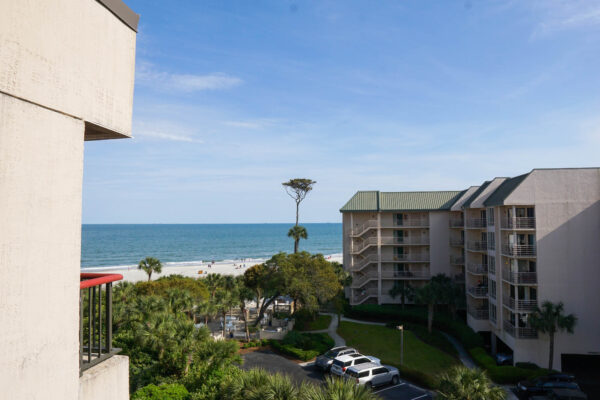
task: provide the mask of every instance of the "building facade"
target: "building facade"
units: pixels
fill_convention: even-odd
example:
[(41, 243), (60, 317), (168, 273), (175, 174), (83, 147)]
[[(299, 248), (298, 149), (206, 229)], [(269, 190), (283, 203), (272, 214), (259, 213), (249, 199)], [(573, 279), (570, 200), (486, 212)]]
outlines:
[(51, 1), (2, 1), (0, 8), (0, 361), (0, 398), (14, 400), (37, 399), (59, 400), (128, 399), (128, 357), (116, 356), (87, 370), (80, 375), (80, 294), (81, 216), (84, 141), (128, 137), (131, 131), (137, 16), (119, 0), (55, 0)]
[[(432, 274), (444, 273), (465, 284), (468, 325), (477, 331), (489, 333), (493, 352), (500, 347), (512, 350), (515, 362), (533, 362), (544, 367), (548, 361), (549, 338), (537, 332), (530, 326), (528, 317), (543, 301), (564, 302), (566, 313), (574, 313), (579, 318), (574, 334), (556, 334), (554, 366), (559, 368), (584, 357), (600, 357), (600, 324), (597, 319), (600, 308), (600, 245), (600, 168), (535, 169), (529, 173), (512, 178), (495, 178), (461, 192), (428, 192), (419, 195), (420, 211), (413, 211), (414, 204), (399, 201), (390, 208), (381, 199), (391, 195), (400, 200), (402, 193), (359, 192), (342, 208), (344, 240), (344, 267), (352, 273), (354, 281), (348, 295), (352, 305), (368, 302), (398, 303), (399, 299), (385, 294), (393, 281), (410, 279), (423, 284)], [(410, 229), (417, 229), (427, 242), (414, 245), (399, 243), (395, 232), (402, 229), (395, 218), (424, 221), (422, 225)], [(397, 256), (406, 251), (410, 254), (426, 254), (418, 267), (411, 258), (408, 271), (427, 271), (418, 276), (394, 276), (395, 270), (404, 271)], [(427, 203), (428, 198), (434, 197), (454, 193), (446, 203)], [(416, 246), (415, 250), (395, 250), (395, 247)], [(438, 219), (446, 223), (430, 223)]]

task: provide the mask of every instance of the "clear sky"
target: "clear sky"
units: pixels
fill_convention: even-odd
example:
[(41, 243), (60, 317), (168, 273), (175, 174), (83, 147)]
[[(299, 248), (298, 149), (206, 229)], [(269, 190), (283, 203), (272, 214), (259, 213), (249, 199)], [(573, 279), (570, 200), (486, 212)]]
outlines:
[(294, 207), (280, 183), (294, 177), (312, 178), (319, 183), (301, 206), (301, 222), (340, 222), (339, 208), (358, 190), (459, 190), (497, 176), (514, 176), (538, 167), (600, 166), (600, 1), (519, 1), (346, 1), (223, 1), (191, 1), (125, 0), (141, 17), (137, 42), (136, 74), (132, 139), (86, 143), (83, 198), (84, 223), (206, 223), (289, 222), (294, 220)]

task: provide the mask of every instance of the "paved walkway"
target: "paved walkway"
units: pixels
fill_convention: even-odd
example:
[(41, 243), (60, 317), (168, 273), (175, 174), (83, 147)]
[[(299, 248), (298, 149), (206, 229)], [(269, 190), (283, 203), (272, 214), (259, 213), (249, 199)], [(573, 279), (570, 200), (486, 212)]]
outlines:
[(331, 316), (331, 321), (328, 329), (320, 330), (306, 331), (309, 333), (327, 333), (334, 341), (336, 347), (345, 346), (346, 342), (342, 337), (337, 334), (338, 323), (338, 319), (336, 314), (330, 313), (319, 313), (322, 315), (327, 315)]
[(477, 367), (474, 361), (471, 357), (467, 351), (458, 340), (451, 336), (443, 332), (441, 332), (456, 349), (458, 352), (460, 361), (467, 367), (472, 369)]

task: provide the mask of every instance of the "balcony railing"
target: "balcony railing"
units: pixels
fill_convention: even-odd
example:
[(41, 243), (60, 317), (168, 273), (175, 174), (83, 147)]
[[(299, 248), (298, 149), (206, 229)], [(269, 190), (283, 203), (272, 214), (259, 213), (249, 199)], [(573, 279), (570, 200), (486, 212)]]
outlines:
[(513, 272), (505, 269), (503, 272), (503, 280), (513, 284), (537, 284), (537, 272)]
[(473, 286), (468, 288), (468, 293), (472, 296), (478, 298), (486, 298), (488, 295), (488, 287), (486, 286), (481, 286), (473, 287)]
[[(423, 262), (429, 262), (430, 257), (428, 253), (411, 253), (407, 254), (390, 256), (381, 256), (381, 263), (390, 263)], [(368, 265), (374, 263), (378, 263), (380, 260), (376, 254), (371, 254), (360, 260), (350, 269), (354, 272), (361, 270)]]
[(535, 229), (536, 221), (535, 217), (517, 217), (513, 218), (506, 218), (502, 220), (502, 228), (505, 229), (522, 230), (526, 230)]
[(353, 254), (358, 254), (365, 250), (367, 248), (371, 246), (377, 246), (378, 241), (377, 237), (371, 237), (366, 239), (362, 242), (354, 247), (351, 252)]
[(489, 318), (489, 310), (486, 306), (486, 308), (477, 308), (473, 306), (469, 305), (467, 309), (468, 314), (475, 319), (480, 320), (488, 320)]
[(464, 257), (462, 256), (450, 256), (450, 263), (453, 265), (464, 265), (465, 261)]
[(457, 219), (450, 219), (449, 222), (449, 226), (452, 228), (463, 228), (464, 226), (464, 221), (465, 220), (456, 218)]
[(454, 246), (456, 247), (463, 246), (464, 244), (464, 239), (462, 238), (450, 238), (449, 242), (450, 244), (450, 246)]
[(487, 251), (487, 241), (469, 241), (467, 245), (467, 250), (480, 252)]
[[(400, 245), (398, 246), (407, 245), (429, 245), (429, 239), (426, 237), (417, 236), (395, 237), (381, 237), (380, 239), (381, 245)], [(352, 254), (358, 254), (367, 248), (371, 246), (377, 246), (378, 242), (377, 237), (371, 237), (366, 239), (355, 247), (352, 251)]]
[(535, 311), (537, 307), (537, 300), (517, 300), (511, 297), (507, 296), (503, 296), (503, 304), (509, 308), (515, 311)]
[(488, 266), (485, 264), (479, 264), (469, 263), (467, 266), (467, 271), (471, 273), (472, 274), (479, 275), (483, 275), (487, 274), (488, 270)]
[(370, 229), (377, 228), (378, 224), (378, 220), (368, 220), (363, 224), (356, 227), (351, 230), (351, 235), (354, 236), (360, 236)]
[(484, 218), (470, 218), (472, 219), (467, 219), (467, 225), (466, 223), (467, 228), (471, 228), (475, 229), (486, 228), (487, 226), (487, 220)]
[[(429, 227), (429, 217), (413, 217), (411, 218), (406, 218), (401, 221), (394, 220), (394, 224), (386, 223), (381, 223), (381, 229), (407, 228)], [(373, 219), (374, 220), (369, 220), (362, 224), (351, 229), (351, 236), (360, 236), (364, 234), (368, 230), (377, 228), (379, 224), (377, 220)]]
[(359, 288), (368, 282), (372, 280), (384, 279), (391, 280), (425, 280), (430, 279), (431, 276), (429, 271), (383, 271), (380, 276), (375, 272), (371, 272), (367, 274), (353, 277), (352, 285), (351, 287), (355, 288)]
[(112, 282), (123, 279), (122, 275), (118, 274), (84, 273), (80, 273), (80, 326), (79, 330), (80, 338), (80, 373), (118, 353), (120, 349), (112, 348)]
[(504, 244), (502, 247), (502, 254), (506, 256), (513, 257), (520, 257), (529, 258), (536, 257), (536, 245), (510, 244)]
[(512, 336), (516, 338), (525, 339), (535, 339), (538, 337), (537, 330), (533, 328), (529, 327), (517, 327), (510, 323), (510, 321), (504, 321), (503, 328), (505, 332)]

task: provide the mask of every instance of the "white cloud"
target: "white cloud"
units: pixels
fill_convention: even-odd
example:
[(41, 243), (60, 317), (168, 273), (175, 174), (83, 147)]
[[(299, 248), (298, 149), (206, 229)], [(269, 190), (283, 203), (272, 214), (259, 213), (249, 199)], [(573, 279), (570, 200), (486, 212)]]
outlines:
[(237, 128), (250, 129), (261, 129), (266, 127), (271, 126), (277, 122), (276, 120), (272, 119), (255, 119), (257, 120), (237, 121), (224, 121), (223, 124), (229, 126)]
[(595, 27), (600, 26), (600, 2), (596, 1), (582, 2), (558, 0), (546, 0), (535, 3), (534, 10), (539, 16), (540, 20), (532, 35), (533, 38), (546, 36), (557, 32), (576, 29)]
[(209, 90), (219, 90), (228, 89), (237, 86), (242, 83), (242, 79), (220, 72), (202, 75), (192, 74), (178, 74), (161, 71), (156, 70), (150, 63), (142, 62), (138, 66), (136, 72), (136, 83), (146, 86), (153, 87), (161, 90), (182, 92), (186, 93)]
[(186, 128), (177, 125), (169, 122), (161, 121), (147, 121), (134, 124), (133, 133), (134, 138), (141, 139), (147, 138), (161, 140), (194, 143), (203, 143), (203, 141), (197, 137)]

